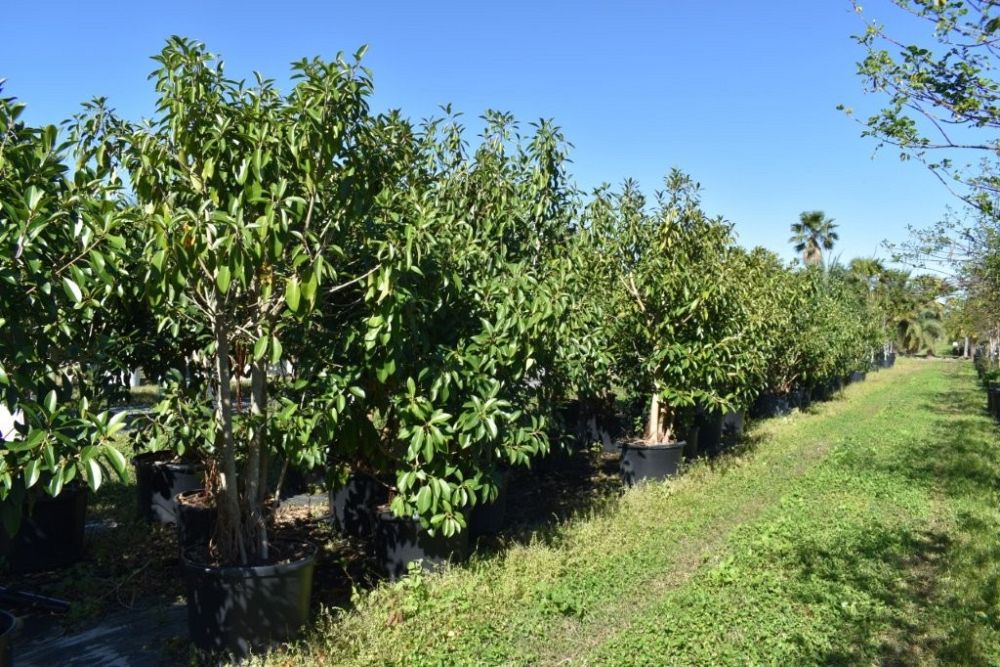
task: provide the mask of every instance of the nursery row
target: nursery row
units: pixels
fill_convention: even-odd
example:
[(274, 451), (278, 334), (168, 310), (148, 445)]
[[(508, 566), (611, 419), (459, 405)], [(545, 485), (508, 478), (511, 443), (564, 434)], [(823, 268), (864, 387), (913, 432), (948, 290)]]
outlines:
[(829, 394), (848, 377), (893, 360), (889, 322), (867, 283), (816, 265), (785, 265), (772, 251), (739, 247), (730, 223), (702, 211), (697, 184), (675, 169), (651, 200), (632, 181), (582, 194), (567, 173), (567, 143), (552, 122), (541, 121), (525, 136), (509, 114), (488, 111), (479, 141), (470, 145), (458, 115), (413, 124), (397, 112), (370, 112), (371, 79), (359, 58), (295, 62), (290, 93), (260, 77), (251, 85), (225, 77), (221, 62), (196, 43), (173, 37), (156, 59), (157, 115), (140, 123), (120, 118), (99, 98), (59, 130), (21, 123), (22, 104), (0, 99), (0, 403), (13, 415), (0, 460), (4, 543), (16, 542), (25, 513), (43, 512), (50, 496), (75, 511), (79, 495), (129, 464), (109, 440), (126, 427), (127, 411), (113, 412), (127, 394), (128, 369), (140, 368), (161, 387), (153, 417), (133, 424), (139, 477), (166, 498), (154, 508), (172, 519), (194, 516), (182, 542), (193, 637), (197, 646), (245, 652), (253, 644), (286, 637), (304, 621), (313, 548), (273, 536), (269, 516), (290, 473), (319, 470), (341, 525), (381, 530), (402, 563), (418, 533), (443, 542), (465, 534), (497, 504), (507, 472), (568, 444), (579, 424), (621, 444), (625, 480), (670, 474), (694, 431), (720, 431), (749, 406), (778, 413), (805, 396)]

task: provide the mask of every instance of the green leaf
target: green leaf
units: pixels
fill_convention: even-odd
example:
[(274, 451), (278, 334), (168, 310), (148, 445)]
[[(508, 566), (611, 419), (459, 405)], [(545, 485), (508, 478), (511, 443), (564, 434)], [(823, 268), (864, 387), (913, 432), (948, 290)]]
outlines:
[(27, 195), (26, 200), (28, 211), (34, 212), (43, 195), (43, 191), (34, 186), (30, 186), (27, 190)]
[(52, 413), (55, 411), (57, 404), (57, 395), (54, 389), (48, 392), (44, 398), (43, 405), (48, 413)]
[(77, 283), (67, 276), (63, 276), (63, 284), (66, 294), (76, 303), (80, 303), (83, 297), (82, 292)]
[(255, 343), (253, 355), (254, 361), (258, 361), (263, 358), (266, 352), (269, 339), (266, 335), (259, 338)]
[(103, 451), (106, 458), (117, 475), (124, 480), (126, 476), (127, 463), (123, 454), (116, 448), (112, 445), (104, 445)]
[(431, 490), (429, 486), (424, 486), (418, 493), (416, 499), (416, 505), (417, 509), (420, 514), (426, 514), (429, 509), (430, 509), (433, 498)]
[(231, 280), (231, 273), (230, 268), (226, 265), (218, 266), (216, 277), (216, 281), (219, 291), (225, 295), (228, 291)]
[(282, 351), (282, 344), (276, 336), (271, 338), (272, 343), (271, 350), (271, 363), (275, 364), (281, 359)]
[(33, 459), (24, 467), (25, 487), (30, 488), (36, 484), (40, 476), (41, 462), (37, 459)]
[(42, 454), (45, 465), (50, 469), (54, 469), (56, 465), (55, 458), (55, 451), (51, 443), (46, 443), (42, 449)]
[(46, 489), (49, 495), (53, 497), (58, 496), (62, 489), (64, 483), (62, 471), (60, 470), (50, 478), (48, 484), (46, 485)]
[(299, 287), (299, 280), (297, 276), (293, 276), (285, 281), (285, 302), (292, 311), (293, 313), (299, 311), (299, 297), (302, 295)]
[(108, 435), (113, 435), (121, 430), (125, 427), (125, 421), (127, 417), (127, 411), (122, 410), (111, 417), (108, 423), (107, 431)]
[(285, 300), (288, 306), (293, 312), (297, 312), (300, 304), (300, 286), (297, 276), (292, 276), (286, 281), (285, 292)]
[(161, 249), (154, 254), (151, 259), (150, 262), (158, 271), (162, 271), (162, 267), (165, 259), (165, 251)]
[(308, 272), (308, 277), (301, 287), (302, 295), (308, 303), (313, 304), (315, 301), (315, 297), (318, 285), (318, 273), (315, 269)]
[(384, 383), (396, 370), (396, 365), (394, 359), (390, 359), (380, 367), (376, 372), (377, 377), (379, 381)]
[(95, 491), (99, 489), (103, 480), (103, 475), (101, 467), (96, 459), (91, 458), (86, 461), (84, 471), (88, 485), (91, 489)]

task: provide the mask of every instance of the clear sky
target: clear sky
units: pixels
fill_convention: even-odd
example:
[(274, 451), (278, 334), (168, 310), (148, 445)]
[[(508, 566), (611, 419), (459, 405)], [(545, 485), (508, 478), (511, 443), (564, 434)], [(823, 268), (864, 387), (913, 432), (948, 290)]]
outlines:
[[(170, 33), (199, 39), (226, 60), (228, 74), (241, 78), (255, 70), (287, 82), (288, 63), (304, 56), (331, 56), (369, 45), (365, 63), (374, 72), (376, 109), (398, 107), (414, 120), (435, 114), (439, 105), (448, 102), (474, 120), (486, 107), (513, 111), (524, 124), (540, 117), (554, 117), (573, 144), (573, 173), (584, 188), (633, 176), (651, 193), (671, 166), (678, 166), (703, 184), (705, 210), (732, 220), (744, 245), (763, 245), (791, 257), (788, 228), (802, 210), (822, 209), (840, 224), (839, 252), (846, 258), (878, 252), (881, 239), (901, 239), (906, 224), (926, 225), (938, 220), (951, 199), (934, 178), (916, 163), (901, 163), (891, 150), (875, 154), (875, 142), (860, 138), (860, 126), (835, 108), (841, 103), (861, 111), (874, 109), (878, 99), (864, 96), (855, 66), (863, 51), (850, 37), (864, 29), (847, 0), (585, 1), (536, 2), (277, 1), (49, 1), (6, 0), (0, 42), (0, 78), (7, 78), (5, 93), (27, 102), (29, 122), (55, 122), (75, 112), (81, 100), (105, 95), (122, 115), (135, 118), (152, 114), (151, 60)], [(864, 10), (891, 25), (903, 16), (885, 0), (870, 0)]]

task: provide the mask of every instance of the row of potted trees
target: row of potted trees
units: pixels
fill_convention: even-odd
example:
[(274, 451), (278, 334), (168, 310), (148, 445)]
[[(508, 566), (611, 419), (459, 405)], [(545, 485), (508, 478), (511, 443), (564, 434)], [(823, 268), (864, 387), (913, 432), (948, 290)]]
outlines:
[(487, 112), (479, 142), (471, 148), (457, 114), (415, 125), (396, 112), (373, 114), (367, 105), (373, 85), (360, 57), (295, 62), (289, 93), (259, 76), (252, 86), (226, 77), (220, 61), (195, 42), (173, 37), (155, 59), (156, 115), (143, 123), (128, 122), (95, 99), (67, 127), (67, 140), (59, 145), (55, 128), (31, 128), (18, 120), (22, 107), (12, 99), (0, 100), (0, 280), (19, 289), (0, 305), (0, 401), (19, 416), (0, 457), (0, 504), (8, 537), (45, 497), (65, 498), (70, 488), (98, 488), (108, 473), (122, 474), (127, 461), (112, 443), (126, 417), (109, 411), (122, 394), (111, 378), (139, 365), (161, 384), (161, 402), (137, 442), (152, 453), (136, 458), (145, 509), (160, 518), (179, 521), (193, 642), (201, 648), (244, 654), (256, 646), (289, 637), (306, 619), (315, 547), (283, 540), (270, 518), (291, 470), (322, 469), (330, 485), (333, 515), (345, 531), (374, 534), (390, 575), (398, 575), (415, 554), (445, 554), (478, 523), (485, 531), (498, 524), (507, 472), (561, 447), (568, 431), (561, 409), (570, 401), (607, 405), (614, 396), (643, 405), (641, 435), (622, 444), (623, 474), (627, 481), (673, 472), (691, 426), (731, 420), (754, 402), (789, 402), (797, 390), (830, 391), (850, 373), (866, 369), (882, 335), (857, 288), (819, 267), (789, 267), (767, 250), (739, 248), (730, 223), (702, 212), (697, 183), (675, 169), (651, 202), (633, 182), (583, 195), (567, 174), (567, 144), (556, 126), (540, 121), (527, 136), (508, 113)]

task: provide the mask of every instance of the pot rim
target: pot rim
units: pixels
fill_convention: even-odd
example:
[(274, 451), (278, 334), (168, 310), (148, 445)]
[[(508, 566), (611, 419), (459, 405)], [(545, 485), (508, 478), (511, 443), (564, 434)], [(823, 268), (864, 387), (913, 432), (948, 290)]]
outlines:
[(31, 502), (35, 504), (43, 503), (56, 502), (63, 500), (67, 500), (76, 499), (82, 496), (89, 496), (90, 489), (82, 480), (77, 478), (68, 483), (64, 484), (59, 494), (53, 497), (45, 490), (40, 482), (26, 492), (36, 494), (29, 500), (26, 493), (24, 500), (25, 503)]
[(397, 516), (390, 510), (376, 510), (375, 515), (377, 520), (392, 522), (405, 522), (403, 521), (414, 523), (420, 525), (419, 518), (415, 517)]
[(632, 441), (619, 443), (618, 447), (623, 450), (628, 449), (642, 449), (663, 450), (683, 448), (687, 446), (686, 440), (680, 440), (672, 443), (644, 443), (640, 441)]
[(181, 552), (181, 569), (184, 574), (192, 574), (202, 576), (209, 576), (229, 580), (270, 577), (286, 575), (311, 567), (315, 562), (318, 553), (318, 549), (315, 544), (306, 541), (284, 540), (274, 540), (271, 544), (291, 544), (304, 545), (309, 552), (300, 559), (285, 563), (253, 566), (249, 565), (229, 565), (215, 566), (196, 562), (188, 557), (188, 552), (197, 547), (189, 547)]
[[(204, 488), (200, 488), (196, 489), (191, 489), (177, 493), (174, 497), (174, 502), (182, 503), (182, 497), (193, 497), (198, 495), (202, 495), (207, 493)], [(194, 505), (188, 504), (187, 503), (188, 508)]]
[[(181, 459), (179, 462), (175, 461), (176, 455), (168, 450), (144, 451), (132, 457), (132, 465), (137, 467), (140, 463), (149, 465), (152, 467), (163, 467), (174, 470), (204, 470), (204, 463), (196, 460), (192, 461)], [(158, 460), (155, 456), (164, 454), (170, 454), (172, 459), (166, 460)]]
[(2, 609), (0, 609), (0, 637), (8, 637), (16, 635), (20, 627), (20, 619), (12, 613)]

